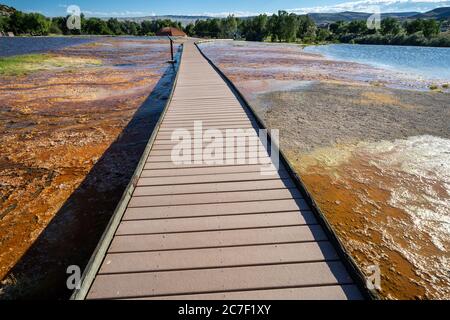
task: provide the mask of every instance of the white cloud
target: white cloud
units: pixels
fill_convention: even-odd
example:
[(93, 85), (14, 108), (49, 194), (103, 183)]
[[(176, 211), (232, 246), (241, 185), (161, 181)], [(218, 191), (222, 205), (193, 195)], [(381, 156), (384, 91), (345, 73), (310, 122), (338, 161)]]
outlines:
[[(374, 10), (382, 12), (425, 12), (440, 7), (446, 7), (450, 6), (450, 0), (360, 0), (358, 1), (347, 1), (339, 4), (326, 6), (308, 7), (289, 9), (285, 9), (286, 11), (300, 14), (313, 13), (333, 13), (346, 11), (363, 12), (374, 12)], [(215, 12), (217, 13), (206, 12), (198, 15), (217, 17), (225, 17), (231, 14), (238, 17), (254, 16), (265, 12), (251, 12), (235, 11), (233, 12)], [(271, 15), (273, 13), (267, 12), (265, 13)]]
[[(446, 7), (450, 6), (450, 0), (360, 0), (356, 1), (347, 1), (339, 4), (326, 6), (307, 7), (288, 9), (284, 10), (298, 14), (315, 13), (333, 13), (346, 11), (363, 12), (374, 12), (375, 9), (379, 9), (382, 12), (407, 12), (411, 11), (424, 12), (440, 7)], [(106, 12), (83, 10), (82, 11), (86, 16), (97, 17), (132, 17), (155, 16), (154, 12), (150, 13), (146, 12), (136, 11)], [(254, 16), (265, 12), (231, 11), (229, 12), (207, 12), (196, 14), (189, 14), (191, 15), (217, 17), (225, 17), (232, 15), (240, 17)], [(57, 6), (64, 9), (68, 6), (64, 4), (60, 4)], [(265, 13), (271, 15), (269, 11)]]
[(95, 11), (85, 10), (81, 10), (86, 16), (97, 17), (138, 17), (145, 16), (154, 15), (154, 13), (147, 13), (139, 11), (132, 11), (112, 12), (105, 12)]
[(450, 0), (361, 0), (359, 1), (349, 1), (334, 5), (302, 8), (287, 9), (287, 11), (302, 14), (315, 12), (316, 13), (352, 11), (357, 12), (373, 12), (374, 7), (378, 7), (381, 12), (405, 12), (412, 11), (425, 12), (440, 7), (445, 7), (450, 6)]
[[(200, 14), (196, 14), (196, 15), (201, 16), (220, 17), (226, 17), (230, 15), (234, 15), (236, 17), (245, 17), (258, 15), (263, 13), (262, 12), (258, 12), (238, 11), (233, 11), (231, 12), (215, 12), (217, 13), (205, 12)], [(272, 13), (268, 13), (266, 14), (270, 14)]]
[(23, 12), (28, 13), (38, 13), (44, 15), (46, 14), (42, 11), (40, 10), (22, 10)]

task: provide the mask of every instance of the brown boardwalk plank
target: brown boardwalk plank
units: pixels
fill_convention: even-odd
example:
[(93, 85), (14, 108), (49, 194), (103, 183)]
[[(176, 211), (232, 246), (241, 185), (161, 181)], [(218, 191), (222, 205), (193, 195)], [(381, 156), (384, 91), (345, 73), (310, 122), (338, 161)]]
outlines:
[(136, 196), (161, 195), (172, 194), (184, 194), (213, 192), (238, 191), (263, 190), (288, 188), (292, 188), (296, 186), (291, 179), (271, 179), (273, 180), (254, 181), (232, 182), (213, 183), (193, 184), (180, 185), (156, 186), (136, 187), (134, 194)]
[[(110, 253), (117, 253), (143, 251), (153, 251), (176, 250), (199, 248), (205, 248), (224, 247), (250, 245), (302, 242), (323, 241), (327, 239), (320, 225), (308, 225), (277, 227), (270, 227), (266, 228), (222, 230), (195, 232), (144, 235), (131, 235), (115, 237), (111, 244)], [(311, 214), (310, 219), (313, 224), (315, 219)], [(205, 238), (209, 240), (206, 243)]]
[(138, 300), (165, 300), (169, 299), (178, 300), (271, 300), (275, 299), (280, 300), (345, 300), (349, 299), (358, 300), (362, 300), (362, 296), (356, 285), (332, 285), (331, 286), (311, 287), (292, 288), (261, 290), (253, 290), (215, 293), (178, 295), (168, 296), (148, 297), (138, 298)]
[(259, 201), (279, 199), (301, 198), (302, 196), (297, 189), (280, 189), (276, 190), (258, 190), (234, 192), (220, 192), (204, 194), (205, 193), (192, 194), (170, 195), (133, 197), (129, 203), (129, 207), (147, 207), (171, 205), (199, 204), (216, 203), (227, 203), (249, 201)]
[(252, 214), (276, 212), (287, 211), (295, 211), (297, 212), (308, 211), (310, 208), (303, 199), (285, 199), (281, 200), (255, 201), (229, 203), (180, 205), (176, 206), (161, 206), (148, 208), (142, 207), (133, 208), (129, 207), (125, 213), (124, 217), (128, 219), (146, 219), (165, 218), (188, 217), (202, 216), (225, 215)]
[(324, 285), (349, 284), (352, 282), (347, 272), (341, 262), (315, 262), (311, 263), (301, 263), (279, 264), (223, 268), (198, 269), (171, 271), (98, 275), (90, 291), (90, 298), (120, 298), (164, 295), (188, 293), (203, 293), (261, 289), (268, 289), (288, 287), (300, 287)]
[[(262, 163), (256, 155), (245, 153), (261, 145), (257, 134), (255, 120), (241, 105), (230, 89), (189, 41), (185, 46), (177, 83), (172, 99), (130, 200), (105, 257), (87, 295), (91, 299), (107, 298), (218, 299), (360, 299), (361, 295), (339, 258), (336, 251), (285, 168), (272, 169), (271, 175), (263, 175), (260, 171), (271, 163), (266, 150), (261, 148)], [(179, 143), (171, 140), (173, 130), (184, 129), (193, 134), (194, 121), (202, 121), (203, 129), (251, 129), (243, 133), (244, 152), (236, 152), (236, 146), (226, 145), (223, 149), (225, 153), (236, 157), (237, 161), (221, 163), (174, 163), (171, 158), (172, 148)], [(193, 137), (193, 143), (189, 147), (193, 154), (203, 154), (206, 148), (198, 137)]]
[(218, 182), (241, 181), (266, 180), (276, 178), (287, 178), (288, 174), (284, 171), (279, 172), (274, 172), (273, 174), (263, 175), (259, 172), (241, 173), (233, 173), (210, 175), (178, 176), (180, 177), (156, 177), (152, 178), (142, 177), (138, 182), (138, 186), (163, 185), (184, 184), (197, 183)]
[(152, 234), (161, 233), (187, 232), (198, 231), (225, 230), (248, 228), (300, 225), (307, 224), (313, 220), (310, 212), (304, 212), (303, 217), (299, 219), (297, 212), (281, 212), (264, 214), (256, 216), (252, 214), (230, 215), (199, 217), (186, 217), (180, 218), (158, 219), (132, 220), (128, 221), (124, 220), (117, 230), (116, 235)]
[(169, 170), (165, 169), (152, 169), (152, 164), (146, 164), (142, 173), (141, 177), (161, 177), (172, 176), (195, 175), (222, 174), (243, 172), (242, 173), (256, 172), (260, 172), (261, 168), (261, 165), (250, 165), (234, 166), (214, 167), (192, 168), (181, 168)]
[(172, 270), (207, 268), (229, 267), (268, 264), (276, 264), (300, 262), (327, 261), (339, 259), (333, 247), (333, 246), (327, 241), (318, 243), (313, 242), (301, 243), (279, 244), (217, 248), (193, 249), (177, 251), (151, 252), (141, 252), (114, 254), (108, 254), (105, 258), (105, 263), (99, 271), (100, 274), (106, 274), (136, 272), (165, 271)]

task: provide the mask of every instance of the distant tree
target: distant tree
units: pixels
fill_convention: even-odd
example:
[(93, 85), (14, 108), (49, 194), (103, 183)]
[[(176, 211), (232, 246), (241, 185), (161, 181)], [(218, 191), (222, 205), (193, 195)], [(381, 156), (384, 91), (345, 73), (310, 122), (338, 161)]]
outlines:
[(308, 16), (306, 15), (302, 15), (304, 16), (298, 16), (298, 22), (297, 37), (302, 39), (304, 41), (314, 41), (317, 35), (317, 28), (314, 21)]
[(10, 30), (8, 31), (12, 31), (15, 34), (20, 34), (24, 33), (24, 19), (25, 15), (23, 12), (19, 11), (15, 11), (10, 16), (9, 26)]
[(299, 22), (297, 17), (298, 16), (292, 13), (289, 14), (285, 11), (280, 11), (279, 14), (281, 17), (280, 21), (281, 35), (281, 39), (282, 39), (288, 42), (295, 41), (297, 37), (297, 34)]
[(195, 25), (193, 23), (189, 23), (184, 29), (184, 32), (189, 36), (194, 36), (195, 34)]
[(212, 38), (218, 38), (221, 31), (221, 26), (220, 19), (214, 18), (215, 19), (200, 20), (196, 20), (194, 28), (194, 32), (196, 36)]
[(320, 42), (326, 41), (330, 39), (331, 35), (331, 33), (328, 29), (324, 28), (319, 28), (317, 33), (316, 40)]
[(110, 18), (109, 20), (108, 18), (107, 24), (106, 22), (108, 28), (111, 32), (111, 33), (115, 35), (119, 35), (123, 34), (122, 28), (121, 27), (121, 23), (118, 19), (114, 18)]
[(264, 14), (251, 18), (248, 18), (242, 21), (239, 27), (241, 35), (247, 40), (252, 41), (263, 41), (269, 34), (268, 24), (269, 18)]
[(199, 36), (202, 37), (206, 36), (207, 30), (207, 21), (205, 20), (196, 20), (193, 29), (193, 35)]
[(214, 19), (207, 20), (208, 22), (207, 27), (207, 31), (210, 36), (210, 37), (217, 38), (219, 37), (219, 34), (221, 30), (221, 26), (220, 19), (216, 19), (218, 18)]
[(238, 26), (237, 19), (232, 15), (230, 15), (226, 18), (221, 20), (220, 25), (220, 30), (219, 37), (223, 38), (227, 38), (231, 39), (235, 38), (236, 35), (238, 30)]
[(122, 31), (124, 34), (131, 35), (139, 35), (141, 32), (141, 25), (134, 21), (132, 21), (126, 20), (121, 23)]
[(368, 33), (369, 29), (368, 29), (366, 21), (360, 20), (356, 20), (358, 21), (351, 21), (346, 27), (347, 32), (350, 33), (359, 35), (363, 35)]
[(80, 17), (81, 19), (81, 30), (79, 29), (68, 29), (67, 26), (67, 20), (71, 18), (70, 17), (68, 14), (64, 19), (62, 27), (61, 25), (60, 27), (64, 34), (71, 35), (79, 35), (83, 33), (88, 34), (89, 34), (85, 29), (86, 21), (89, 19), (86, 19), (85, 15), (82, 13)]
[(22, 33), (25, 33), (33, 35), (48, 35), (51, 24), (51, 21), (41, 14), (37, 13), (30, 13), (28, 14), (24, 14), (23, 16)]
[(389, 17), (384, 19), (381, 22), (381, 33), (384, 35), (398, 35), (401, 31), (402, 30), (399, 22), (396, 18)]
[(414, 19), (416, 20), (407, 21), (404, 23), (404, 27), (408, 35), (410, 35), (423, 30), (423, 20), (421, 19)]
[(440, 30), (440, 23), (437, 21), (433, 19), (428, 19), (430, 20), (424, 20), (422, 24), (423, 24), (422, 30), (425, 37), (429, 38), (435, 36), (439, 34)]
[(51, 24), (49, 29), (49, 33), (52, 34), (59, 34), (57, 35), (63, 34), (63, 32), (60, 27), (59, 20), (54, 18), (51, 20)]
[(102, 35), (111, 35), (112, 33), (107, 24), (104, 20), (97, 18), (88, 18), (90, 19), (86, 19), (85, 23), (83, 25), (83, 32), (87, 34)]
[(146, 20), (141, 22), (140, 33), (142, 35), (150, 35), (154, 34), (157, 30), (156, 29), (156, 24), (152, 21)]
[(262, 14), (252, 19), (252, 28), (254, 40), (261, 41), (262, 41), (267, 37), (269, 32), (268, 27), (269, 18), (266, 14)]
[(275, 14), (274, 14), (269, 18), (268, 23), (268, 28), (272, 43), (273, 42), (278, 40), (281, 41), (279, 37), (281, 36), (280, 32), (279, 21), (279, 16)]
[(0, 16), (0, 32), (8, 32), (10, 28), (9, 26), (10, 24), (10, 20), (8, 16)]
[(59, 34), (59, 30), (61, 34), (68, 34), (67, 26), (66, 21), (67, 21), (65, 17), (54, 17), (53, 19), (52, 17), (51, 26), (49, 32), (52, 33)]
[(335, 22), (330, 24), (329, 27), (330, 32), (337, 37), (339, 37), (343, 35), (348, 33), (348, 24), (343, 21), (337, 21)]
[(280, 10), (277, 15), (272, 15), (269, 21), (271, 36), (272, 34), (272, 41), (276, 40), (281, 41), (294, 41), (296, 40), (299, 23), (297, 15)]

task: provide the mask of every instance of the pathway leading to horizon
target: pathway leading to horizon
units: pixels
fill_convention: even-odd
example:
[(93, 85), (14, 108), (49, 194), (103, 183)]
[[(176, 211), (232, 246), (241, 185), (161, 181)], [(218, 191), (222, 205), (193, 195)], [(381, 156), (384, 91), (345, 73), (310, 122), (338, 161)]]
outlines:
[[(236, 128), (251, 129), (254, 137), (258, 135), (256, 121), (245, 109), (221, 77), (203, 57), (193, 43), (189, 41), (185, 43), (175, 91), (129, 203), (87, 294), (87, 299), (125, 299), (129, 298), (162, 299), (361, 299), (361, 295), (325, 233), (283, 166), (272, 175), (261, 175), (261, 164), (252, 164), (212, 165), (202, 164), (176, 165), (171, 158), (171, 150), (177, 144), (171, 141), (172, 131), (178, 128), (193, 130), (194, 121), (202, 121), (204, 129), (216, 129)], [(260, 145), (259, 138), (246, 145)]]

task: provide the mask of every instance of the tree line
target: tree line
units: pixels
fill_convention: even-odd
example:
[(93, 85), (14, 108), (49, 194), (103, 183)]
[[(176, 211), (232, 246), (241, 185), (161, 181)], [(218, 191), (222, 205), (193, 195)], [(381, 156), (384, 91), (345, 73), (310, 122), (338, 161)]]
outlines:
[(341, 21), (319, 26), (307, 15), (298, 15), (284, 11), (271, 15), (262, 14), (254, 17), (239, 18), (232, 16), (199, 20), (189, 24), (183, 28), (180, 22), (168, 19), (160, 20), (146, 20), (139, 23), (134, 21), (124, 21), (113, 18), (106, 20), (98, 18), (87, 18), (81, 15), (81, 30), (69, 30), (66, 24), (68, 17), (61, 17), (49, 18), (37, 13), (25, 13), (16, 11), (9, 16), (0, 16), (0, 31), (6, 32), (11, 31), (17, 34), (42, 35), (55, 34), (69, 35), (73, 34), (118, 35), (153, 35), (163, 27), (175, 27), (183, 30), (190, 36), (210, 38), (229, 38), (253, 41), (292, 42), (311, 43), (334, 42), (372, 44), (422, 45), (427, 46), (450, 46), (450, 32), (441, 32), (442, 23), (450, 25), (450, 21), (443, 22), (432, 19), (421, 19), (401, 21), (391, 17), (382, 19), (380, 29), (369, 29), (365, 20), (347, 22)]
[(397, 19), (390, 17), (381, 20), (379, 28), (368, 28), (366, 19), (348, 22), (340, 21), (325, 25), (318, 26), (308, 15), (298, 15), (284, 11), (280, 11), (270, 16), (263, 14), (258, 16), (246, 18), (237, 18), (230, 16), (225, 19), (219, 19), (199, 20), (185, 28), (188, 35), (193, 36), (217, 38), (234, 38), (252, 41), (268, 41), (312, 43), (331, 42), (370, 44), (422, 45), (427, 46), (450, 46), (450, 32), (441, 32), (442, 24), (450, 25), (450, 21), (441, 22), (434, 19), (420, 19), (401, 21)]
[(203, 20), (198, 20), (194, 23), (187, 25), (185, 29), (186, 33), (191, 36), (217, 38), (225, 38), (242, 39), (252, 41), (276, 41), (291, 42), (300, 41), (311, 42), (325, 37), (324, 31), (319, 31), (313, 20), (308, 15), (298, 15), (284, 11), (280, 11), (270, 17), (264, 14), (255, 17), (239, 18), (232, 16), (223, 19), (218, 18)]
[(441, 32), (441, 28), (442, 22), (432, 19), (423, 19), (407, 20), (402, 22), (394, 18), (389, 17), (381, 20), (380, 29), (368, 29), (366, 21), (336, 22), (329, 25), (329, 29), (331, 36), (330, 40), (346, 43), (371, 44), (404, 45), (431, 46), (435, 46), (450, 47), (450, 36), (449, 32)]
[(70, 30), (67, 26), (67, 20), (70, 16), (60, 17), (48, 18), (41, 14), (37, 13), (25, 13), (20, 11), (16, 11), (9, 16), (0, 16), (0, 32), (12, 32), (17, 35), (24, 35), (43, 36), (51, 34), (62, 35), (78, 35), (82, 34), (91, 35), (122, 35), (145, 36), (152, 36), (159, 30), (164, 27), (174, 27), (182, 29), (181, 23), (167, 19), (153, 20), (146, 20), (139, 23), (134, 21), (126, 20), (124, 21), (113, 18), (106, 20), (94, 17), (90, 18), (86, 18), (82, 13), (81, 18), (81, 30)]

